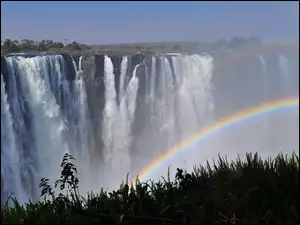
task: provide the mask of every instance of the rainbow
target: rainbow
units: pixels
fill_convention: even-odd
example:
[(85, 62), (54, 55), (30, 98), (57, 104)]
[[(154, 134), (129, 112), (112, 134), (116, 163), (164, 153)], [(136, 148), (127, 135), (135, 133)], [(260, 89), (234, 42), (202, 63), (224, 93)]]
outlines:
[[(290, 98), (287, 98), (275, 101), (265, 103), (258, 106), (253, 107), (237, 113), (225, 118), (214, 124), (205, 128), (179, 143), (174, 146), (163, 154), (158, 157), (149, 164), (140, 172), (138, 176), (139, 180), (145, 179), (155, 170), (177, 154), (182, 151), (186, 150), (190, 147), (200, 142), (206, 138), (224, 129), (232, 126), (238, 123), (251, 118), (259, 116), (276, 111), (283, 109), (295, 107), (299, 106), (299, 97), (294, 97)], [(135, 184), (135, 178), (133, 182)]]

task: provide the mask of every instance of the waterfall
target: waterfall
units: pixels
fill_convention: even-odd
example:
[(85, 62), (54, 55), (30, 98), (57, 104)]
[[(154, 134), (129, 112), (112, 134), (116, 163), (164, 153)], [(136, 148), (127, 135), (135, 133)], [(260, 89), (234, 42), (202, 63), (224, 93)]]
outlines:
[[(264, 95), (263, 97), (263, 101), (266, 102), (270, 100), (269, 80), (267, 70), (267, 66), (264, 58), (260, 55), (258, 55), (260, 61), (262, 66), (263, 72), (263, 91)], [(270, 128), (270, 121), (268, 117), (266, 117), (265, 120), (263, 120), (261, 124), (262, 128), (260, 131), (261, 136), (265, 137), (266, 141), (267, 139), (266, 144), (267, 148), (271, 147), (270, 146), (269, 144)]]
[[(120, 104), (118, 107), (115, 86), (115, 78), (113, 64), (111, 60), (108, 56), (105, 56), (104, 62), (105, 98), (105, 104), (103, 124), (103, 128), (104, 156), (104, 160), (107, 167), (104, 173), (104, 179), (108, 186), (113, 185), (120, 184), (120, 181), (125, 178), (126, 174), (130, 172), (130, 160), (129, 151), (131, 139), (131, 126), (135, 110), (138, 87), (138, 79), (136, 76), (136, 72), (138, 65), (134, 68), (133, 75), (126, 88), (125, 94), (121, 91)], [(125, 58), (121, 64), (121, 76), (120, 89), (123, 90), (125, 72), (127, 67), (127, 59)], [(114, 181), (110, 181), (108, 180), (114, 173)], [(118, 182), (115, 184), (112, 182)]]
[(282, 85), (282, 89), (281, 91), (283, 96), (288, 96), (290, 89), (289, 91), (291, 84), (292, 86), (291, 80), (292, 82), (291, 78), (292, 74), (291, 74), (289, 62), (287, 58), (283, 55), (279, 55), (278, 59), (279, 63), (280, 72)]
[(269, 95), (269, 83), (267, 71), (267, 66), (264, 58), (259, 54), (258, 55), (259, 59), (262, 66), (263, 72), (263, 80), (264, 86), (263, 84), (264, 95), (263, 97), (265, 102), (268, 101), (270, 96)]
[[(178, 59), (182, 61), (177, 68), (177, 76), (182, 83), (179, 84), (177, 96), (178, 108), (178, 123), (181, 134), (180, 139), (182, 140), (203, 128), (214, 120), (213, 109), (213, 102), (211, 92), (211, 82), (213, 66), (213, 61), (211, 57), (205, 56), (194, 55), (190, 56), (180, 57)], [(181, 159), (185, 161), (187, 160), (192, 161), (192, 155), (196, 153), (191, 150)], [(182, 65), (180, 69), (180, 64)]]
[[(222, 118), (216, 118), (225, 107), (231, 107), (230, 114), (235, 113), (243, 104), (230, 105), (216, 100), (215, 96), (226, 94), (228, 87), (223, 86), (224, 80), (213, 83), (214, 64), (219, 62), (208, 55), (189, 54), (161, 54), (144, 58), (129, 55), (109, 57), (110, 56), (84, 57), (74, 58), (70, 56), (50, 55), (29, 57), (19, 56), (5, 57), (5, 66), (1, 71), (1, 153), (2, 203), (12, 192), (22, 204), (30, 199), (34, 201), (39, 200), (40, 196), (39, 182), (42, 177), (49, 178), (52, 185), (59, 177), (61, 171), (60, 164), (63, 156), (66, 152), (74, 155), (80, 182), (80, 192), (83, 196), (89, 191), (99, 190), (101, 186), (110, 189), (116, 189), (129, 172), (132, 177), (150, 162), (177, 144), (204, 128)], [(252, 150), (258, 146), (269, 149), (270, 138), (278, 143), (282, 140), (281, 133), (270, 134), (278, 122), (281, 127), (287, 124), (284, 118), (279, 116), (270, 122), (271, 117), (267, 116), (257, 123), (247, 123), (247, 128), (223, 133), (214, 137), (210, 144), (201, 143), (201, 147), (193, 146), (160, 167), (153, 176), (147, 178), (155, 178), (166, 175), (168, 166), (172, 165), (171, 172), (179, 168), (191, 170), (194, 165), (203, 162), (204, 158), (220, 152), (224, 147), (231, 148), (227, 153), (236, 156), (237, 148)], [(272, 58), (265, 58), (255, 53), (254, 65), (258, 65), (262, 74), (250, 77), (251, 69), (243, 78), (245, 82), (234, 84), (229, 88), (239, 88), (242, 102), (255, 85), (261, 88), (257, 83), (261, 82), (264, 90), (263, 101), (268, 101), (272, 97), (274, 84), (267, 76), (274, 74), (270, 63)], [(289, 96), (298, 90), (288, 90), (293, 85), (294, 64), (281, 54), (278, 58), (278, 70), (281, 75), (282, 86)], [(295, 133), (293, 116), (290, 120), (291, 133)], [(289, 143), (296, 138), (289, 134)], [(221, 79), (229, 79), (224, 75)], [(272, 78), (277, 79), (276, 73)], [(212, 91), (218, 89), (217, 93)]]
[[(213, 69), (213, 60), (210, 56), (194, 55), (178, 55), (171, 56), (169, 61), (166, 56), (160, 56), (152, 61), (151, 83), (150, 94), (151, 98), (146, 102), (148, 111), (144, 117), (149, 118), (147, 123), (142, 127), (138, 124), (138, 130), (134, 139), (134, 146), (137, 150), (134, 167), (138, 168), (140, 164), (145, 165), (145, 162), (156, 157), (177, 143), (198, 131), (203, 127), (214, 121), (213, 111), (214, 111), (211, 85), (211, 81)], [(196, 153), (191, 150), (180, 158), (176, 158), (174, 162), (176, 166), (182, 166), (186, 160), (193, 161), (191, 156)], [(158, 70), (154, 70), (154, 62), (159, 64)], [(171, 63), (175, 71), (172, 73)], [(161, 170), (168, 171), (165, 167)], [(194, 165), (192, 161), (190, 165)]]
[(1, 200), (2, 202), (8, 200), (4, 198), (13, 193), (13, 197), (17, 198), (22, 204), (28, 201), (25, 189), (22, 183), (22, 176), (23, 176), (21, 168), (22, 163), (20, 154), (17, 147), (18, 147), (17, 140), (14, 131), (13, 122), (9, 104), (8, 105), (7, 96), (5, 92), (5, 84), (3, 79), (3, 75), (1, 73), (1, 189), (5, 195), (1, 195), (2, 199)]
[(124, 87), (126, 75), (127, 68), (128, 62), (128, 58), (127, 56), (123, 56), (121, 64), (121, 72), (120, 76), (119, 93), (119, 99), (121, 99), (123, 97)]
[(79, 59), (79, 71), (82, 71), (82, 56), (80, 56)]
[[(59, 78), (62, 78), (60, 63), (61, 58), (58, 56), (39, 57), (27, 58), (20, 57), (12, 58), (8, 58), (7, 62), (12, 71), (14, 71), (17, 75), (19, 80), (17, 85), (21, 90), (23, 95), (21, 104), (27, 105), (27, 109), (14, 108), (15, 115), (19, 116), (23, 113), (31, 119), (30, 123), (31, 123), (30, 131), (33, 144), (32, 149), (26, 149), (26, 151), (33, 151), (35, 148), (35, 156), (28, 156), (30, 161), (27, 163), (33, 163), (36, 159), (35, 171), (36, 169), (36, 176), (34, 180), (34, 186), (38, 186), (38, 182), (40, 178), (45, 177), (56, 180), (60, 173), (60, 162), (56, 159), (62, 157), (64, 153), (69, 151), (63, 139), (63, 134), (65, 127), (62, 117), (59, 110), (59, 106), (50, 88), (57, 88), (57, 82)], [(25, 129), (29, 129), (21, 124), (16, 125), (20, 130), (14, 131), (17, 133), (22, 132), (26, 133)], [(21, 119), (14, 122), (22, 123)], [(29, 140), (21, 140), (19, 141), (24, 142)], [(34, 165), (28, 164), (25, 166), (32, 166)], [(13, 101), (17, 99), (10, 99)], [(9, 74), (12, 76), (15, 74)]]
[[(88, 166), (88, 140), (89, 124), (87, 119), (85, 87), (81, 75), (73, 81), (66, 80), (66, 65), (62, 56), (37, 56), (28, 58), (20, 57), (9, 57), (5, 59), (8, 67), (9, 90), (8, 94), (9, 100), (7, 104), (10, 106), (14, 123), (13, 130), (6, 125), (5, 130), (1, 130), (1, 135), (10, 136), (7, 140), (11, 143), (16, 142), (12, 139), (19, 140), (14, 144), (10, 144), (10, 147), (2, 147), (2, 155), (9, 149), (17, 149), (9, 151), (16, 151), (16, 160), (20, 160), (18, 172), (22, 178), (23, 190), (22, 185), (18, 185), (18, 191), (33, 200), (38, 200), (40, 193), (38, 186), (41, 178), (48, 178), (53, 182), (60, 177), (60, 161), (65, 153), (71, 153), (74, 157), (79, 159), (77, 164), (79, 168), (80, 173), (83, 173), (83, 166)], [(4, 186), (11, 185), (19, 180), (18, 175), (14, 175), (15, 182), (8, 181), (4, 176)], [(23, 202), (24, 197), (18, 194), (18, 199)], [(81, 73), (76, 68), (76, 64), (73, 64), (76, 73)], [(89, 171), (87, 167), (85, 174)], [(1, 104), (5, 104), (4, 100)]]
[(156, 70), (156, 59), (153, 55), (152, 58), (151, 73), (151, 80), (149, 90), (150, 88), (150, 95), (152, 99), (154, 96), (155, 86)]

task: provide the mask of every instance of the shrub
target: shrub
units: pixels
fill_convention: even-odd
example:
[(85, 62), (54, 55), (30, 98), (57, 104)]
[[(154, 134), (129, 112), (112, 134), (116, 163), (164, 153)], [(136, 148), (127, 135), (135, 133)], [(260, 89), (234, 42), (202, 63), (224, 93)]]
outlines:
[(5, 224), (12, 223), (37, 224), (57, 224), (62, 223), (75, 224), (168, 224), (223, 223), (257, 223), (274, 224), (284, 223), (299, 224), (299, 158), (295, 153), (288, 157), (281, 154), (274, 158), (262, 159), (256, 154), (248, 153), (245, 160), (239, 158), (235, 161), (228, 162), (226, 158), (219, 157), (217, 162), (203, 166), (197, 166), (191, 174), (178, 168), (174, 182), (169, 179), (157, 182), (150, 181), (141, 182), (137, 179), (135, 185), (129, 185), (127, 181), (121, 185), (119, 190), (108, 193), (102, 189), (99, 194), (90, 193), (87, 199), (79, 195), (78, 189), (79, 181), (76, 175), (77, 171), (75, 166), (72, 162), (73, 157), (67, 154), (63, 157), (61, 177), (54, 184), (66, 193), (55, 194), (48, 179), (42, 178), (40, 184), (43, 200), (37, 203), (30, 202), (21, 207), (14, 198), (14, 207), (10, 208), (6, 205), (1, 207), (1, 222)]

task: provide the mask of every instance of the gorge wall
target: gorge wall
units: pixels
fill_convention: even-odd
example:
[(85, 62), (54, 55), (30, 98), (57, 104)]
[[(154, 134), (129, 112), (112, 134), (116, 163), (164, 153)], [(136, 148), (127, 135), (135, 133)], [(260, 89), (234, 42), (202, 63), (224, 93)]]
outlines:
[[(153, 55), (103, 55), (85, 56), (51, 55), (1, 57), (1, 161), (2, 193), (7, 197), (12, 190), (21, 202), (39, 198), (38, 182), (42, 176), (54, 180), (59, 177), (61, 159), (64, 153), (68, 152), (75, 156), (81, 178), (83, 191), (99, 189), (99, 184), (115, 188), (128, 173), (135, 174), (151, 160), (197, 131), (225, 117), (247, 108), (267, 102), (289, 97), (299, 97), (299, 46), (280, 46), (276, 47), (220, 55), (157, 54)], [(291, 148), (299, 145), (299, 111), (294, 115), (282, 118), (275, 117), (268, 118), (267, 125), (255, 126), (252, 133), (239, 134), (242, 140), (247, 140), (243, 135), (262, 136), (267, 144), (264, 148), (272, 148), (277, 146), (284, 136), (278, 129), (290, 134), (284, 140), (292, 143)], [(182, 166), (189, 159), (189, 167), (200, 161), (191, 150), (175, 162)], [(276, 123), (276, 128), (271, 126)]]

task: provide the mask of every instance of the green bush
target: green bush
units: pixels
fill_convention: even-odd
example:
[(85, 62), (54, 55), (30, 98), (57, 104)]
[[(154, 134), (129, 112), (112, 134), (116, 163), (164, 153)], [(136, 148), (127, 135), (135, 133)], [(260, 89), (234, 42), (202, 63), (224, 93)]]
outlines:
[(150, 181), (141, 183), (137, 178), (135, 185), (122, 184), (119, 190), (108, 193), (102, 189), (99, 194), (90, 194), (86, 200), (78, 193), (79, 181), (76, 176), (76, 168), (72, 163), (73, 158), (67, 154), (63, 157), (61, 177), (54, 185), (67, 192), (55, 195), (47, 179), (43, 178), (40, 184), (44, 200), (37, 203), (30, 202), (24, 206), (20, 206), (14, 199), (14, 207), (10, 208), (6, 205), (1, 207), (1, 222), (5, 224), (11, 223), (38, 224), (57, 224), (61, 223), (70, 224), (168, 224), (222, 223), (241, 224), (247, 223), (276, 224), (299, 224), (299, 158), (295, 153), (288, 157), (281, 154), (276, 157), (263, 160), (256, 154), (248, 153), (245, 160), (238, 159), (229, 163), (226, 158), (219, 157), (217, 162), (198, 167), (190, 174), (178, 168), (174, 182), (169, 179), (157, 182)]

